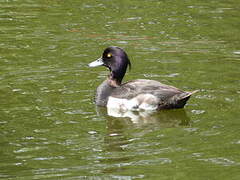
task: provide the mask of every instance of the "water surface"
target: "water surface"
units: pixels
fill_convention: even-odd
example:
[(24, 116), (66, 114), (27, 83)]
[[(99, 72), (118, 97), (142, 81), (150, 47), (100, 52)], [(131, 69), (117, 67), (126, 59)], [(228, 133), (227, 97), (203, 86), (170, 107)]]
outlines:
[[(240, 59), (240, 20), (239, 1), (201, 1), (197, 0), (187, 1), (114, 1), (80, 1), (18, 0), (13, 1), (1, 0), (0, 5), (0, 100), (0, 178), (7, 179), (163, 179), (239, 179), (240, 153), (239, 119), (240, 95), (239, 65)], [(100, 56), (104, 48), (111, 45), (120, 46), (128, 52), (133, 68), (126, 76), (124, 81), (139, 78), (154, 79), (187, 90), (200, 90), (190, 100), (184, 109), (155, 112), (151, 114), (143, 112), (129, 114), (124, 118), (110, 116), (106, 109), (96, 107), (93, 100), (96, 87), (105, 79), (108, 72), (104, 68), (88, 69), (87, 64)]]

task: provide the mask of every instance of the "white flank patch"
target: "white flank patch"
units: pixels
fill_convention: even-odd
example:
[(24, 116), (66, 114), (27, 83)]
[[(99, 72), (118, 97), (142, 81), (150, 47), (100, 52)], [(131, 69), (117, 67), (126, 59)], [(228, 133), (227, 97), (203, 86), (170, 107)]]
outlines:
[(119, 109), (122, 111), (133, 110), (137, 111), (142, 110), (156, 110), (158, 107), (158, 101), (157, 97), (154, 96), (150, 94), (140, 94), (134, 98), (127, 100), (129, 99), (122, 99), (113, 97), (109, 97), (108, 103), (107, 104), (107, 108), (115, 109)]

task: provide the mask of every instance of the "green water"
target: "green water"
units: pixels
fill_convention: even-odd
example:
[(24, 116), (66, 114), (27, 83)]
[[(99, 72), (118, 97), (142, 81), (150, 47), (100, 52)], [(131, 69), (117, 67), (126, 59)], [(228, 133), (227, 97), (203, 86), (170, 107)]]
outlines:
[[(0, 179), (7, 179), (155, 179), (215, 179), (240, 180), (240, 114), (239, 110), (240, 104), (240, 8), (238, 0), (223, 1), (189, 0), (180, 1), (134, 0), (83, 1), (37, 0), (0, 0)], [(88, 69), (87, 64), (100, 56), (104, 48), (111, 45), (120, 46), (126, 50), (134, 67), (126, 75), (125, 80), (140, 78), (154, 79), (187, 90), (201, 90), (188, 101), (186, 109), (155, 112), (151, 114), (143, 113), (124, 118), (109, 116), (105, 108), (97, 108), (93, 102), (94, 93), (97, 86), (105, 79), (107, 72), (105, 68)]]

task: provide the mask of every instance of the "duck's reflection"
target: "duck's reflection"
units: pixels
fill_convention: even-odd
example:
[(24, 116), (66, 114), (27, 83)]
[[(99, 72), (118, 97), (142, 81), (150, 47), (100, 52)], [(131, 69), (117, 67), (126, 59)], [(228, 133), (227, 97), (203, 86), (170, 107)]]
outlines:
[(106, 168), (105, 167), (102, 173), (119, 172), (119, 166), (111, 166), (113, 164), (127, 164), (131, 162), (139, 163), (134, 159), (137, 155), (141, 158), (147, 158), (142, 155), (149, 152), (149, 151), (156, 142), (156, 140), (152, 140), (152, 138), (144, 138), (144, 136), (150, 132), (158, 130), (162, 128), (169, 128), (179, 126), (185, 126), (189, 124), (189, 119), (184, 109), (170, 110), (154, 112), (149, 112), (145, 111), (139, 112), (130, 111), (126, 112), (112, 111), (108, 109), (99, 107), (97, 109), (98, 115), (106, 119), (106, 134), (104, 137), (104, 150), (106, 153), (107, 158), (100, 159), (99, 161), (110, 166)]
[(184, 126), (189, 125), (190, 120), (185, 110), (184, 109), (166, 110), (162, 110), (157, 112), (149, 111), (122, 111), (118, 109), (100, 108), (98, 106), (97, 111), (99, 115), (101, 115), (105, 116), (107, 120), (112, 122), (109, 124), (113, 124), (115, 123), (119, 124), (118, 121), (122, 121), (122, 123), (125, 122), (123, 123), (127, 125), (140, 126), (149, 125), (151, 124), (156, 125), (159, 127), (169, 127)]
[(98, 107), (97, 111), (100, 116), (105, 117), (107, 121), (106, 123), (107, 127), (106, 126), (107, 133), (104, 139), (106, 145), (105, 147), (110, 151), (124, 151), (124, 145), (131, 143), (133, 139), (140, 138), (149, 132), (163, 128), (168, 128), (180, 126), (185, 126), (189, 125), (190, 120), (186, 113), (184, 109), (168, 110), (164, 110), (156, 112), (152, 112), (142, 111), (138, 112), (130, 111), (126, 112), (112, 111), (107, 110), (106, 108)]

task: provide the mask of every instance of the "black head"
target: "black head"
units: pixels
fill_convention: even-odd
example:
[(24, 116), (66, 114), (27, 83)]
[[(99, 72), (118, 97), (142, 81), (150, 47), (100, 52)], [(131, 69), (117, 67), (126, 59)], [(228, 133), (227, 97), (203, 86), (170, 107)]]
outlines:
[(109, 68), (110, 72), (111, 72), (110, 77), (111, 79), (116, 80), (120, 84), (126, 72), (126, 71), (129, 64), (129, 68), (131, 68), (131, 64), (129, 59), (125, 51), (118, 47), (112, 46), (105, 49), (102, 55), (102, 57), (93, 62), (89, 64), (90, 67), (94, 67), (102, 65)]

